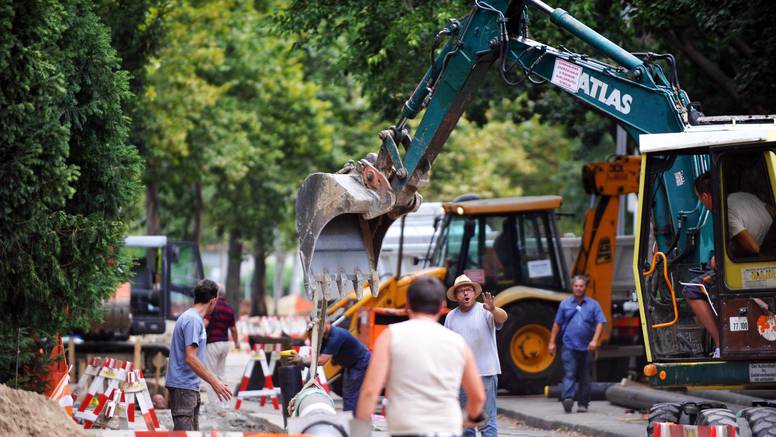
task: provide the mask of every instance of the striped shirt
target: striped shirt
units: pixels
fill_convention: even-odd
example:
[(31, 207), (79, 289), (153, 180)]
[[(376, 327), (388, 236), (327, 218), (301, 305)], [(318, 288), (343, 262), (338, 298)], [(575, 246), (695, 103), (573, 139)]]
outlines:
[(234, 312), (223, 297), (217, 299), (217, 303), (211, 314), (206, 317), (209, 321), (207, 328), (207, 343), (221, 342), (229, 340), (228, 330), (235, 325), (235, 316)]

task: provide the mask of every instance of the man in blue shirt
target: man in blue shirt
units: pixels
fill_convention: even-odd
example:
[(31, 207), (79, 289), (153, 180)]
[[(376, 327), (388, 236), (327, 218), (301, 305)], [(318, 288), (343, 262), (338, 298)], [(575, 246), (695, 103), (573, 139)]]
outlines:
[(227, 385), (222, 382), (205, 367), (206, 330), (204, 324), (204, 317), (212, 312), (217, 302), (218, 285), (213, 281), (205, 279), (194, 288), (194, 305), (178, 317), (172, 336), (166, 383), (170, 398), (169, 402), (175, 430), (198, 430), (198, 419), (200, 403), (200, 378), (210, 384), (219, 398), (223, 400), (230, 400), (231, 393)]
[(355, 411), (361, 388), (371, 355), (370, 351), (346, 329), (332, 326), (330, 322), (326, 322), (324, 328), (322, 348), (318, 361), (318, 365), (324, 365), (331, 359), (333, 364), (341, 366), (344, 370), (343, 381), (343, 411)]
[(559, 306), (551, 332), (548, 349), (551, 354), (556, 353), (556, 337), (562, 332), (562, 342), (561, 358), (564, 368), (561, 398), (565, 413), (571, 413), (575, 397), (575, 382), (579, 384), (579, 392), (576, 397), (578, 406), (577, 412), (587, 412), (590, 399), (591, 373), (594, 357), (593, 353), (599, 348), (601, 335), (606, 319), (598, 302), (592, 298), (585, 295), (587, 280), (584, 276), (577, 275), (572, 278), (572, 296), (562, 301)]

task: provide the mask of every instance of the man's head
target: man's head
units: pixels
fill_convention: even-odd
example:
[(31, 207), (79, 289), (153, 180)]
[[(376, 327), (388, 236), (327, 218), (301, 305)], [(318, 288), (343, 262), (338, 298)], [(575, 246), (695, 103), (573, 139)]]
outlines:
[[(324, 329), (322, 335), (323, 338), (328, 338), (332, 328), (331, 322), (327, 321), (325, 322), (324, 323)], [(312, 339), (312, 333), (315, 323), (311, 321), (307, 323), (306, 332), (306, 338), (311, 339)]]
[(224, 285), (220, 283), (218, 283), (218, 290), (217, 297), (220, 298), (225, 298), (226, 295), (226, 291)]
[(437, 278), (429, 276), (421, 276), (412, 282), (407, 293), (407, 298), (409, 309), (412, 313), (430, 315), (439, 315), (446, 302), (444, 285)]
[(208, 279), (204, 279), (197, 284), (197, 285), (194, 289), (194, 304), (203, 304), (207, 305), (207, 309), (206, 314), (211, 313), (215, 306), (217, 301), (218, 291), (219, 287), (217, 283)]
[(478, 283), (471, 281), (469, 277), (465, 275), (461, 275), (456, 278), (454, 285), (448, 289), (447, 294), (448, 299), (455, 301), (459, 304), (460, 309), (465, 312), (472, 308), (475, 304), (477, 298), (481, 292), (481, 287)]
[(712, 185), (711, 176), (710, 172), (705, 172), (697, 178), (694, 183), (694, 186), (697, 197), (706, 208), (711, 211), (712, 207)]
[(572, 279), (571, 283), (572, 287), (572, 293), (576, 298), (580, 298), (584, 296), (587, 285), (587, 281), (588, 281), (586, 277), (581, 275), (575, 275)]

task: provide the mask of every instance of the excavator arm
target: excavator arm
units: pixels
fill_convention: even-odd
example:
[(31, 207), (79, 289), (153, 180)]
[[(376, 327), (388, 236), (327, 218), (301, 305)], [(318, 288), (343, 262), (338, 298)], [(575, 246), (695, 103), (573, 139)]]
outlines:
[[(434, 161), (486, 74), (495, 68), (507, 84), (516, 86), (526, 82), (555, 85), (579, 101), (616, 120), (637, 140), (640, 133), (681, 132), (696, 115), (686, 94), (680, 89), (675, 74), (669, 79), (653, 59), (674, 60), (670, 55), (643, 54), (644, 60), (624, 50), (561, 10), (552, 8), (540, 1), (475, 0), (471, 13), (459, 20), (453, 20), (438, 34), (435, 42), (447, 37), (447, 42), (433, 58), (432, 64), (404, 106), (400, 122), (379, 133), (382, 142), (379, 152), (356, 162), (351, 162), (336, 174), (316, 173), (307, 178), (299, 190), (296, 206), (301, 258), (308, 292), (324, 300), (337, 299), (354, 289), (359, 294), (364, 280), (368, 280), (373, 294), (377, 293), (377, 261), (385, 232), (395, 219), (418, 208), (422, 199), (417, 190), (427, 179)], [(526, 6), (531, 6), (548, 15), (550, 20), (616, 63), (612, 65), (585, 55), (559, 49), (528, 39), (525, 32)], [(423, 117), (413, 135), (409, 133), (408, 122), (425, 110)], [(678, 208), (691, 210), (695, 203)]]

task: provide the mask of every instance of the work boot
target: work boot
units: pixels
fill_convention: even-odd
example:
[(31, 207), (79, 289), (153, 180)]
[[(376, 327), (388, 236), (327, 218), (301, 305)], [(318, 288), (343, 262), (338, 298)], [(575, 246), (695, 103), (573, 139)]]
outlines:
[(572, 399), (564, 399), (562, 402), (565, 413), (571, 413), (574, 402), (574, 400)]
[(579, 405), (577, 409), (577, 412), (580, 413), (584, 413), (588, 412), (588, 406), (584, 405)]

